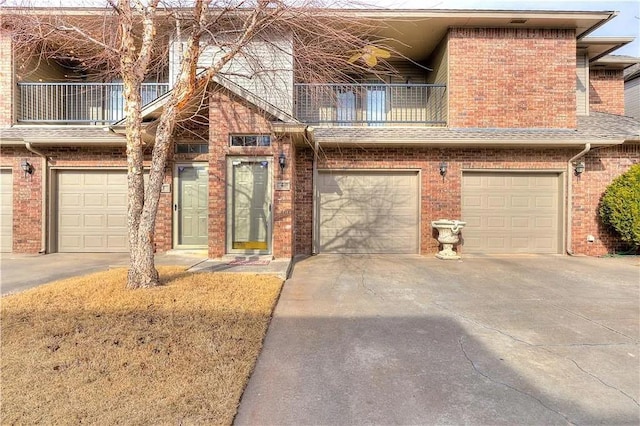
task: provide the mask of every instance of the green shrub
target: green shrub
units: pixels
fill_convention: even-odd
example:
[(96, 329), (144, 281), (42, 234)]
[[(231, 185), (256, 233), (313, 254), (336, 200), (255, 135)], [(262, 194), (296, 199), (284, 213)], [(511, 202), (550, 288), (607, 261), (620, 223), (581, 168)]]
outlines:
[(622, 240), (628, 243), (637, 250), (640, 246), (640, 164), (635, 164), (626, 172), (614, 180), (607, 188), (601, 200), (599, 211), (602, 221), (613, 228), (620, 236)]

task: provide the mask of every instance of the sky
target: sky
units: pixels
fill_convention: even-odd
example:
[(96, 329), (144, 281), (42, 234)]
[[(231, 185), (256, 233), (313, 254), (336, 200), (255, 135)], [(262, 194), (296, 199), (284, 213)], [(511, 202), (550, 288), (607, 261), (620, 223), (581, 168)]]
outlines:
[(594, 36), (631, 36), (636, 38), (633, 42), (614, 52), (616, 54), (640, 57), (640, 0), (539, 0), (535, 1), (527, 0), (516, 1), (512, 0), (369, 0), (368, 3), (383, 7), (393, 8), (422, 9), (432, 8), (443, 9), (480, 9), (535, 10), (578, 10), (618, 11), (619, 15), (609, 22), (589, 35)]

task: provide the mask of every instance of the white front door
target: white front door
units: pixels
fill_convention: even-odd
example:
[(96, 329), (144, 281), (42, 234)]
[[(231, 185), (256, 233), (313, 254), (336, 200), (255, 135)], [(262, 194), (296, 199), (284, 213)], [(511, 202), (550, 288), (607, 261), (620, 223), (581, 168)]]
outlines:
[(269, 159), (245, 158), (229, 159), (228, 168), (228, 193), (227, 210), (228, 214), (227, 251), (231, 253), (266, 254), (271, 252), (271, 173), (272, 163)]

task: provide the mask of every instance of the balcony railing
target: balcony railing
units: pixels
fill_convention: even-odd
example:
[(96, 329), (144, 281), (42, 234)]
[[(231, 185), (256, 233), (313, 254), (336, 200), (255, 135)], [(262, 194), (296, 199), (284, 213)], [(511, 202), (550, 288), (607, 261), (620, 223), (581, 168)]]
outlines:
[(307, 123), (350, 126), (380, 126), (391, 124), (446, 125), (446, 85), (432, 84), (295, 84), (295, 110), (297, 119)]
[[(18, 83), (19, 95), (18, 121), (30, 123), (62, 123), (95, 124), (112, 123), (124, 119), (124, 99), (123, 95), (124, 87), (122, 83)], [(141, 91), (144, 106), (168, 91), (170, 86), (166, 83), (143, 83)]]

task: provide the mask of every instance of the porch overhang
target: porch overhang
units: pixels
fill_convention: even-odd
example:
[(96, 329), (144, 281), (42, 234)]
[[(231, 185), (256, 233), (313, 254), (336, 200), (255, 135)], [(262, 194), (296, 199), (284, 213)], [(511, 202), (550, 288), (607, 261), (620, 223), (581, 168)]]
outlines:
[(583, 146), (588, 142), (594, 147), (601, 147), (619, 145), (628, 142), (640, 142), (640, 122), (630, 117), (594, 112), (590, 116), (579, 116), (577, 129), (531, 128), (524, 129), (496, 128), (402, 127), (391, 126), (381, 127), (320, 127), (306, 126), (304, 134), (307, 139), (322, 146), (418, 146), (443, 147), (475, 147), (529, 148), (566, 147)]
[(101, 127), (89, 126), (81, 127), (59, 126), (15, 126), (10, 128), (0, 129), (0, 146), (22, 146), (26, 143), (36, 144), (40, 146), (82, 146), (86, 147), (91, 146), (99, 147), (116, 146), (126, 146), (126, 140), (123, 136), (116, 133), (107, 127)]

